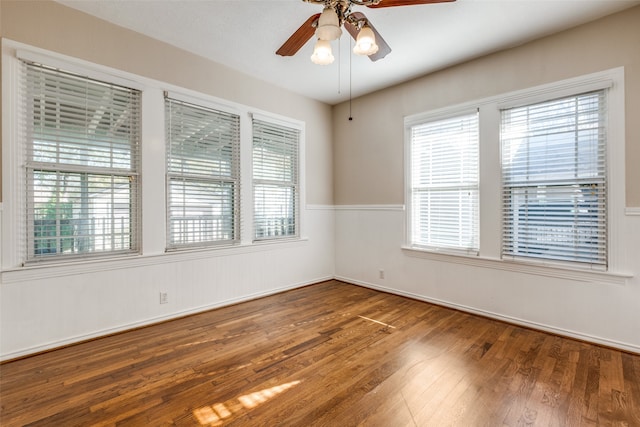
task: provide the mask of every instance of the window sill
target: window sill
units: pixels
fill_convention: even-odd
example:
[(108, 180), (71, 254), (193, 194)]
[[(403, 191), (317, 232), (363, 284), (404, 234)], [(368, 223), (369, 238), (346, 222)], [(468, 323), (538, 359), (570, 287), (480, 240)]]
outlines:
[(239, 244), (231, 246), (222, 246), (182, 250), (150, 255), (137, 255), (76, 261), (69, 261), (62, 263), (50, 263), (2, 270), (0, 283), (6, 284), (33, 280), (37, 280), (121, 269), (133, 268), (217, 257), (268, 251), (275, 249), (285, 249), (294, 248), (308, 243), (308, 238), (303, 238), (272, 241), (263, 241), (252, 244)]
[(604, 283), (618, 285), (625, 285), (628, 279), (634, 276), (630, 274), (599, 271), (575, 269), (551, 265), (531, 264), (523, 262), (449, 253), (444, 253), (415, 248), (408, 246), (402, 246), (402, 250), (407, 256), (437, 261), (453, 263), (484, 268), (494, 269), (541, 276), (585, 282), (598, 283)]

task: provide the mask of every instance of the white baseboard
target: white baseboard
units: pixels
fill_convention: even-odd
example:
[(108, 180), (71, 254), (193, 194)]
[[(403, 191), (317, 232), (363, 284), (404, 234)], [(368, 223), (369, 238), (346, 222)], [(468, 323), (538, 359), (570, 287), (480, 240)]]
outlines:
[(609, 347), (633, 353), (640, 354), (640, 346), (625, 343), (563, 329), (521, 319), (454, 303), (382, 286), (342, 276), (328, 276), (293, 284), (223, 301), (148, 319), (73, 337), (0, 355), (0, 361), (5, 361), (23, 357), (45, 351), (49, 351), (54, 349), (113, 334), (178, 318), (264, 297), (333, 279), (347, 283), (357, 285), (446, 307), (477, 315), (494, 319), (517, 325), (579, 340)]
[(194, 314), (239, 303), (253, 300), (309, 285), (333, 279), (331, 275), (282, 287), (271, 289), (267, 291), (255, 293), (241, 297), (224, 300), (213, 304), (205, 305), (156, 317), (111, 328), (108, 328), (90, 333), (75, 336), (65, 339), (51, 342), (41, 345), (27, 348), (17, 351), (0, 355), (0, 362), (23, 357), (67, 346), (129, 330), (183, 317)]
[(581, 333), (521, 319), (471, 307), (429, 297), (382, 286), (367, 282), (346, 277), (336, 276), (334, 280), (339, 280), (344, 282), (369, 288), (434, 304), (481, 316), (490, 318), (521, 326), (583, 341), (637, 354), (640, 354), (640, 346), (635, 345)]

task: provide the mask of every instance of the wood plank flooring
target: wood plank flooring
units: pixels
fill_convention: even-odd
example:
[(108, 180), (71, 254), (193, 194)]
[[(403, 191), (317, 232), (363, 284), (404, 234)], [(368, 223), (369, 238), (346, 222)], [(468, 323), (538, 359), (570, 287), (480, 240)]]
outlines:
[(0, 425), (5, 426), (163, 426), (521, 426), (640, 426), (640, 356), (575, 341), (336, 281), (331, 281), (64, 348), (0, 365)]

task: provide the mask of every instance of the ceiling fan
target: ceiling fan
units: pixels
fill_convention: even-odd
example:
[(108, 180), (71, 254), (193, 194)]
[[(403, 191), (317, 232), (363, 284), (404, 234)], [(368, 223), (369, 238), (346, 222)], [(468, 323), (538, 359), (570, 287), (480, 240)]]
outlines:
[(324, 5), (322, 13), (314, 14), (305, 21), (275, 53), (281, 56), (293, 56), (315, 34), (317, 40), (311, 60), (317, 64), (329, 64), (333, 62), (334, 58), (331, 51), (330, 41), (338, 39), (342, 33), (341, 26), (343, 26), (356, 41), (354, 53), (361, 55), (367, 55), (373, 62), (385, 57), (391, 49), (363, 13), (351, 11), (354, 5), (372, 8), (378, 8), (452, 2), (456, 0), (302, 0), (306, 2)]

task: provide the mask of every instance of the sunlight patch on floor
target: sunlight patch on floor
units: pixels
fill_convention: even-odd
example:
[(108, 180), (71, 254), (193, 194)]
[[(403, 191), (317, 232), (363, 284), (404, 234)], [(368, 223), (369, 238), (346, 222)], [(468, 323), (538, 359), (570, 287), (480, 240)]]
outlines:
[(283, 384), (273, 387), (256, 392), (241, 396), (238, 399), (242, 404), (245, 408), (250, 409), (255, 407), (273, 397), (300, 383), (300, 381), (294, 381), (292, 382)]
[(206, 426), (220, 426), (226, 421), (231, 419), (234, 415), (238, 415), (243, 410), (252, 409), (266, 402), (270, 399), (299, 384), (301, 380), (298, 380), (287, 383), (285, 383), (258, 391), (240, 396), (230, 401), (223, 403), (217, 403), (209, 406), (205, 406), (194, 410), (193, 414), (201, 425)]

